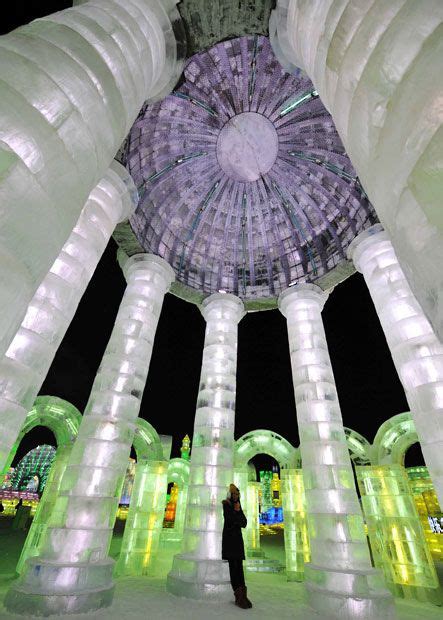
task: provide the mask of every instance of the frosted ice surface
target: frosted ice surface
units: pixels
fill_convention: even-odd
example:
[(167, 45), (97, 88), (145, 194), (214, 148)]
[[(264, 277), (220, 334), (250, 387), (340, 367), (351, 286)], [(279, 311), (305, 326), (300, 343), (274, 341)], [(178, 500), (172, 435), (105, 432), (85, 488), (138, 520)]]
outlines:
[(273, 22), (278, 31), (279, 50), (289, 61), (305, 69), (334, 120), (342, 141), (381, 222), (389, 234), (403, 270), (414, 293), (437, 334), (443, 340), (443, 213), (441, 202), (443, 183), (442, 81), (443, 67), (443, 38), (441, 34), (443, 3), (439, 0), (420, 0), (377, 3), (376, 11), (372, 2), (361, 3), (327, 0), (280, 0)]

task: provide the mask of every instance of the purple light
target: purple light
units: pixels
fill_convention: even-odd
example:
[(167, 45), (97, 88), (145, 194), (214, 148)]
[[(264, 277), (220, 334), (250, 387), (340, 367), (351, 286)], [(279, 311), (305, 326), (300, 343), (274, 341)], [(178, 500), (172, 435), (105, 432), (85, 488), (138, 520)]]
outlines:
[(275, 297), (291, 283), (316, 281), (346, 259), (346, 249), (356, 235), (376, 221), (376, 216), (362, 189), (330, 117), (309, 80), (301, 70), (287, 75), (274, 57), (268, 38), (249, 36), (223, 42), (189, 59), (184, 74), (184, 81), (177, 91), (162, 101), (145, 107), (131, 130), (127, 164), (142, 197), (130, 224), (144, 250), (164, 257), (175, 270), (179, 282), (206, 293), (225, 290), (246, 299)]

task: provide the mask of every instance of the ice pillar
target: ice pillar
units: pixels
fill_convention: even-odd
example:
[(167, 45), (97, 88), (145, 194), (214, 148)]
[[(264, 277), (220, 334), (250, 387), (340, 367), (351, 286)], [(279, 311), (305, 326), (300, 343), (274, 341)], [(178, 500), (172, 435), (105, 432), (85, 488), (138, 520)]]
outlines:
[(407, 598), (413, 597), (424, 602), (428, 601), (441, 604), (441, 597), (438, 579), (430, 552), (425, 537), (404, 467), (397, 464), (380, 466), (365, 466), (356, 468), (364, 512), (375, 565), (383, 570), (387, 584), (395, 595)]
[(180, 53), (173, 28), (180, 20), (174, 0), (91, 0), (87, 3), (39, 19), (0, 38), (2, 95), (0, 106), (2, 125), (0, 140), (0, 199), (2, 206), (0, 218), (0, 358), (4, 354), (21, 323), (28, 304), (72, 231), (87, 197), (109, 166), (146, 99), (164, 94), (174, 85), (181, 71)]
[(307, 528), (305, 497), (303, 478), (303, 473), (301, 469), (281, 469), (282, 502), (284, 525), (284, 537), (286, 561), (286, 573), (288, 581), (304, 581), (304, 566), (310, 559), (309, 544)]
[(146, 254), (137, 254), (128, 259), (124, 266), (127, 285), (109, 342), (100, 365), (59, 492), (40, 556), (29, 559), (23, 575), (10, 589), (5, 600), (7, 608), (17, 613), (29, 614), (31, 610), (39, 615), (67, 613), (84, 613), (108, 605), (112, 600), (114, 585), (112, 579), (114, 562), (108, 555), (108, 551), (142, 396), (147, 376), (154, 338), (164, 296), (174, 278), (173, 270), (162, 258)]
[(138, 576), (152, 574), (153, 566), (158, 550), (164, 515), (164, 511), (167, 488), (167, 461), (142, 461), (136, 464), (134, 483), (120, 553), (116, 567), (116, 575)]
[(245, 543), (246, 551), (248, 557), (261, 557), (264, 555), (260, 548), (260, 534), (259, 511), (259, 495), (260, 483), (258, 482), (249, 481), (247, 484), (246, 504), (247, 508), (247, 518), (246, 539)]
[(443, 341), (443, 225), (441, 202), (442, 172), (442, 146), (441, 77), (443, 70), (443, 39), (441, 35), (443, 4), (440, 0), (398, 0), (394, 2), (345, 0), (280, 0), (271, 17), (270, 34), (274, 49), (283, 61), (304, 69), (312, 81), (325, 107), (329, 110), (347, 152), (380, 220), (388, 232), (403, 269), (413, 291), (439, 337)]
[(372, 568), (344, 430), (321, 314), (327, 295), (318, 287), (312, 284), (299, 284), (285, 290), (279, 298), (279, 306), (287, 321), (289, 343), (306, 498), (311, 556), (311, 562), (305, 565), (305, 574), (309, 600), (313, 608), (328, 617), (373, 619), (392, 618), (393, 602), (391, 595), (382, 587), (380, 574)]
[(172, 569), (168, 576), (167, 589), (172, 593), (190, 598), (229, 600), (232, 596), (227, 562), (221, 561), (221, 535), (223, 524), (222, 500), (226, 497), (227, 487), (233, 480), (233, 462), (237, 347), (237, 326), (244, 313), (243, 302), (232, 294), (216, 293), (205, 299), (202, 306), (202, 313), (207, 323), (196, 415), (194, 426), (193, 445), (190, 469), (190, 480), (182, 552), (175, 556)]
[(55, 459), (52, 466), (42, 495), (39, 502), (16, 568), (16, 572), (22, 574), (27, 559), (38, 555), (48, 526), (49, 520), (53, 511), (58, 494), (60, 483), (71, 453), (72, 445), (69, 443), (65, 445), (58, 446)]
[(380, 224), (378, 224), (363, 232), (352, 242), (348, 252), (358, 270), (363, 274), (382, 326), (395, 365), (406, 394), (425, 461), (441, 504), (443, 504), (443, 346), (437, 337), (414, 295), (400, 265), (389, 237)]
[(39, 287), (30, 303), (23, 321), (0, 364), (0, 482), (10, 465), (8, 457), (51, 365), (57, 350), (68, 328), (82, 297), (117, 223), (128, 217), (137, 204), (137, 192), (129, 173), (117, 162), (113, 162), (105, 175), (91, 193), (71, 234), (51, 268)]

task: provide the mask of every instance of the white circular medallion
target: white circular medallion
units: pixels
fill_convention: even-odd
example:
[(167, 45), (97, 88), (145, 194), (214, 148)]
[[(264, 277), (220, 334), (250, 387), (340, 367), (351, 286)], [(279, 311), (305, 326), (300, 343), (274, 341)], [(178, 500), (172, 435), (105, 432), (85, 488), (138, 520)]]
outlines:
[(245, 112), (231, 118), (223, 127), (218, 137), (217, 146), (217, 158), (221, 167), (228, 177), (236, 181), (249, 182), (255, 181), (270, 170), (276, 160), (278, 152), (278, 135), (272, 122), (262, 115), (255, 112)]

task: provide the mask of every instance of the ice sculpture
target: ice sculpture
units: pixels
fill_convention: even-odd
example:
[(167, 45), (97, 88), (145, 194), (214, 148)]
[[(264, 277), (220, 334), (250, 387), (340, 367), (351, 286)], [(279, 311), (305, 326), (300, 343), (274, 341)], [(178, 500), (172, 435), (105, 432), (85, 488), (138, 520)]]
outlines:
[(341, 139), (380, 220), (388, 232), (406, 277), (420, 304), (441, 340), (443, 336), (443, 221), (441, 205), (443, 146), (441, 94), (441, 77), (443, 70), (443, 38), (441, 32), (443, 4), (440, 0), (399, 0), (395, 2), (358, 2), (350, 0), (280, 0), (270, 22), (270, 32), (275, 51), (285, 65), (295, 65), (305, 70), (333, 118)]
[(0, 194), (2, 205), (0, 224), (0, 356), (4, 354), (23, 318), (28, 304), (73, 229), (88, 195), (106, 171), (146, 99), (161, 94), (175, 83), (182, 66), (172, 25), (180, 19), (173, 0), (166, 4), (160, 0), (91, 0), (85, 4), (39, 19), (0, 38), (1, 115), (0, 170), (1, 175)]
[(167, 589), (172, 593), (190, 598), (230, 600), (232, 593), (227, 562), (221, 561), (221, 535), (223, 524), (223, 512), (221, 502), (226, 496), (228, 485), (233, 481), (233, 457), (237, 352), (237, 326), (244, 314), (244, 307), (240, 299), (230, 294), (216, 293), (203, 300), (202, 313), (206, 321), (206, 331), (194, 429), (188, 496), (182, 552), (174, 557), (173, 566), (167, 578)]
[(137, 576), (151, 574), (153, 570), (153, 562), (157, 554), (163, 522), (167, 487), (167, 461), (143, 461), (137, 462), (134, 484), (119, 558), (116, 567), (116, 574)]
[(311, 563), (305, 566), (306, 585), (311, 606), (326, 617), (339, 617), (347, 620), (359, 618), (376, 620), (394, 617), (393, 599), (381, 584), (381, 575), (372, 568), (344, 430), (321, 314), (327, 294), (314, 284), (299, 284), (289, 288), (280, 296), (279, 306), (287, 321), (290, 353), (305, 487), (311, 556)]
[(388, 586), (393, 593), (397, 596), (442, 604), (438, 578), (420, 521), (404, 467), (398, 464), (357, 467), (356, 472), (362, 499), (362, 503), (375, 566), (382, 569)]
[(104, 176), (90, 194), (73, 230), (47, 275), (43, 280), (30, 303), (23, 321), (0, 364), (0, 480), (10, 464), (8, 457), (45, 378), (60, 344), (69, 326), (94, 271), (118, 222), (128, 217), (137, 204), (137, 191), (128, 172), (115, 160)]
[(40, 556), (29, 559), (23, 575), (10, 589), (5, 600), (6, 607), (18, 613), (29, 614), (31, 610), (40, 615), (87, 612), (111, 604), (114, 586), (112, 579), (114, 561), (107, 555), (142, 396), (147, 376), (154, 338), (164, 296), (174, 278), (172, 268), (161, 258), (146, 254), (139, 254), (127, 259), (124, 268), (127, 284), (111, 336), (93, 385), (91, 393), (70, 458), (61, 483), (59, 493)]
[(49, 519), (53, 511), (58, 494), (60, 483), (71, 453), (72, 444), (68, 443), (57, 447), (57, 451), (42, 495), (38, 503), (37, 509), (30, 528), (18, 562), (16, 568), (16, 573), (21, 574), (25, 567), (25, 563), (28, 558), (38, 555), (43, 540), (48, 526)]
[(436, 489), (439, 500), (443, 505), (443, 426), (442, 422), (443, 388), (443, 344), (440, 343), (408, 283), (389, 237), (380, 225), (375, 225), (357, 237), (349, 247), (349, 255), (353, 260), (356, 267), (363, 274), (382, 326), (395, 365), (406, 394), (425, 461)]
[(259, 511), (259, 498), (260, 482), (249, 481), (247, 482), (246, 503), (243, 498), (243, 502), (247, 507), (247, 519), (246, 538), (245, 542), (246, 554), (248, 558), (253, 557), (261, 556), (264, 554), (260, 550), (260, 534)]
[(175, 458), (170, 460), (168, 466), (167, 479), (168, 483), (172, 482), (178, 484), (178, 498), (175, 513), (174, 528), (163, 529), (161, 536), (161, 541), (181, 542), (183, 537), (187, 498), (188, 492), (190, 467), (188, 459), (182, 458)]
[(281, 469), (282, 487), (282, 496), (284, 527), (284, 538), (286, 561), (286, 573), (288, 581), (304, 581), (304, 565), (310, 561), (310, 556), (308, 532), (307, 526), (306, 503), (303, 479), (303, 473), (301, 469)]

